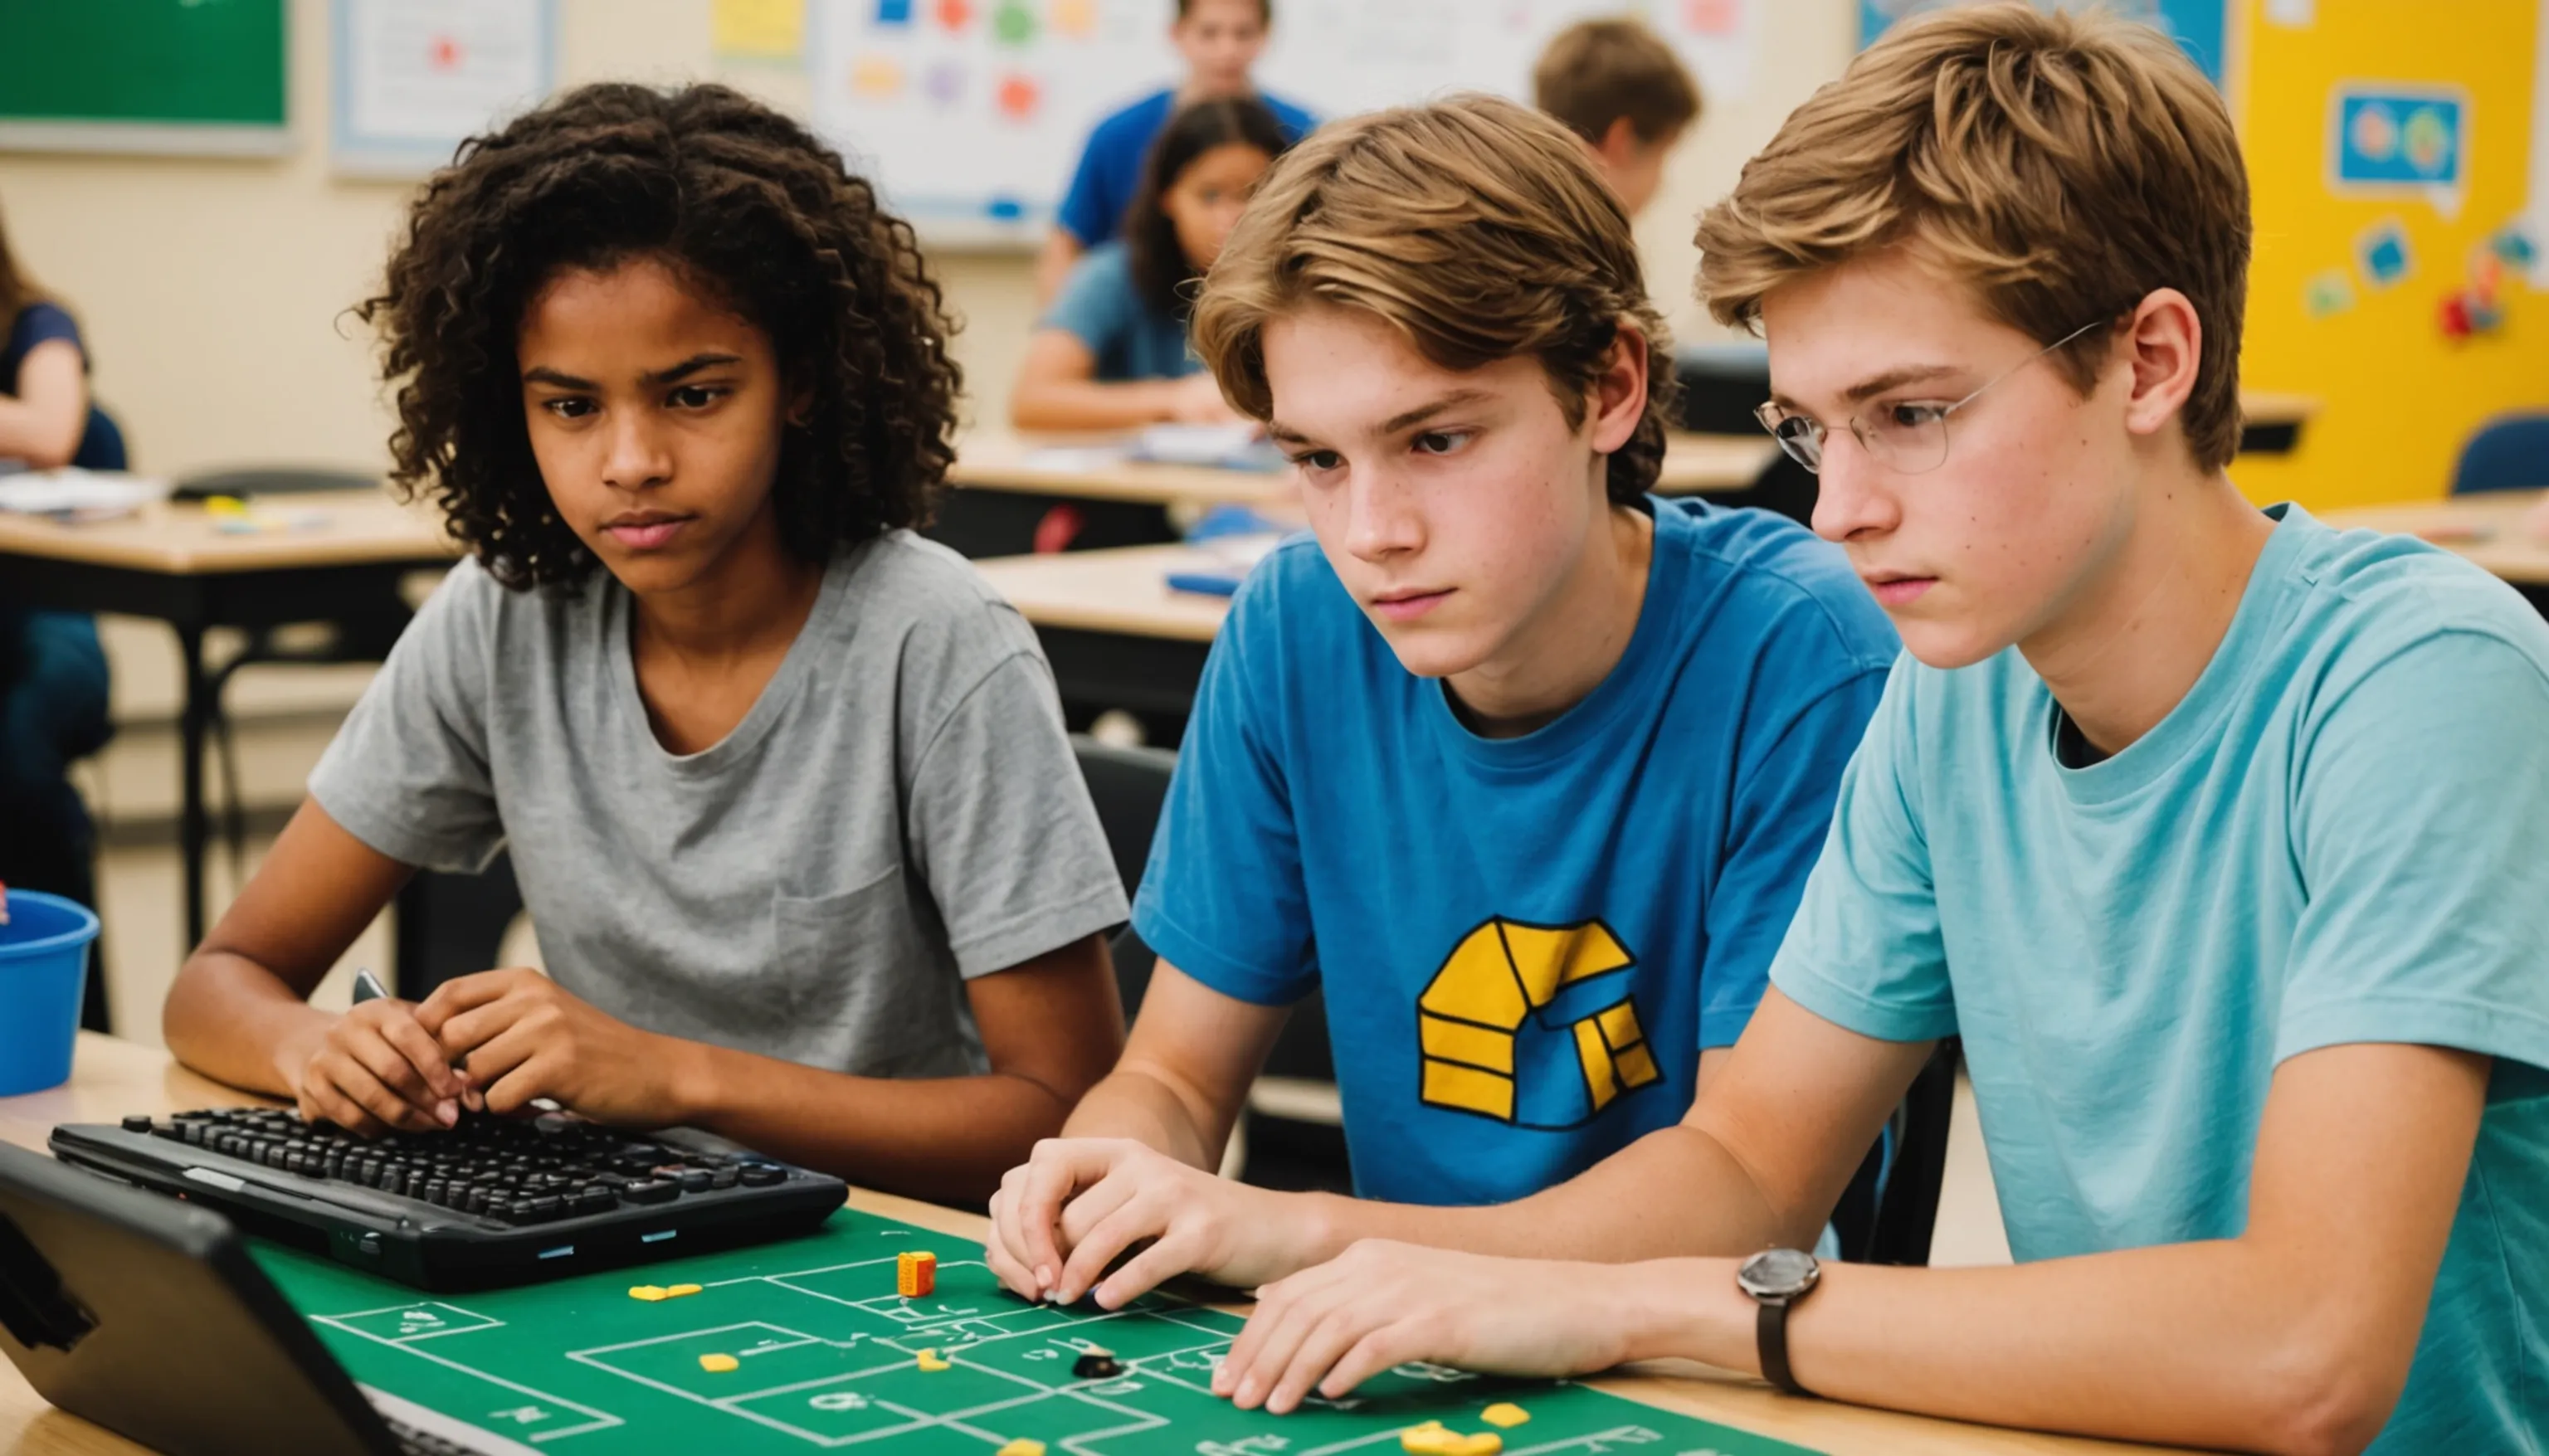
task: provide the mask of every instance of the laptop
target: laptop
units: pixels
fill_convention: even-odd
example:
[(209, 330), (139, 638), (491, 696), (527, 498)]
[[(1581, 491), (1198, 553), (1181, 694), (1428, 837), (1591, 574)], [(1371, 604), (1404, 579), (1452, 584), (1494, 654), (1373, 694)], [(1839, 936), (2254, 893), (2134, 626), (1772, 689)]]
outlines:
[(533, 1448), (353, 1383), (258, 1268), (232, 1224), (216, 1212), (112, 1181), (19, 1147), (0, 1142), (0, 1349), (50, 1404), (170, 1456), (246, 1456), (285, 1451), (312, 1456), (531, 1456)]

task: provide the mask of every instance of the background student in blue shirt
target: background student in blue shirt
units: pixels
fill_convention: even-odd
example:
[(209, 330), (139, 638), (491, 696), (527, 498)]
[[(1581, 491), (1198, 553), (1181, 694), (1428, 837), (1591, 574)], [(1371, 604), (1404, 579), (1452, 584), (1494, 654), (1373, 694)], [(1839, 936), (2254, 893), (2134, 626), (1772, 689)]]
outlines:
[[(1650, 1357), (1686, 1357), (1830, 1398), (1952, 1417), (2187, 1446), (2297, 1453), (2541, 1453), (2549, 1397), (2549, 629), (2519, 596), (2467, 562), (2407, 537), (2330, 530), (2291, 504), (2259, 512), (2226, 476), (2242, 430), (2236, 381), (2251, 222), (2240, 144), (2219, 93), (2165, 35), (2111, 18), (2003, 5), (1953, 9), (1899, 27), (1796, 112), (1699, 228), (1702, 290), (1716, 318), (1763, 328), (1775, 391), (1764, 419), (1822, 485), (1815, 516), (1898, 624), (1907, 650), (1842, 785), (1832, 830), (1751, 1026), (1686, 1120), (1562, 1188), (1506, 1208), (1408, 1217), (1383, 1240), (1268, 1288), (1213, 1383), (1243, 1406), (1284, 1410), (1411, 1359), (1511, 1373), (1572, 1373)], [(1939, 1037), (1961, 1036), (2015, 1268), (1818, 1267), (1802, 1249)]]
[(1258, 95), (1279, 119), (1288, 140), (1297, 140), (1317, 125), (1314, 117), (1300, 106), (1257, 91), (1250, 72), (1267, 45), (1273, 21), (1273, 0), (1177, 0), (1177, 14), (1169, 36), (1189, 69), (1180, 85), (1143, 98), (1101, 120), (1087, 139), (1051, 232), (1035, 266), (1039, 302), (1056, 298), (1081, 255), (1117, 236), (1140, 183), (1152, 142), (1176, 111), (1206, 98)]
[[(51, 892), (94, 906), (94, 830), (87, 809), (67, 775), (68, 764), (102, 746), (111, 733), (108, 668), (92, 617), (84, 613), (29, 609), (0, 603), (0, 882)], [(16, 267), (4, 230), (0, 228), (0, 459), (39, 470), (70, 465), (120, 471), (127, 464), (122, 436), (89, 400), (88, 361), (76, 322)], [(100, 978), (91, 976), (92, 1006), (99, 1005)]]
[(1011, 422), (1020, 429), (1064, 430), (1119, 428), (1165, 421), (1223, 422), (1239, 419), (1187, 346), (1187, 324), (1194, 287), (1215, 260), (1255, 187), (1289, 140), (1274, 113), (1253, 97), (1226, 97), (1197, 102), (1179, 113), (1159, 135), (1123, 235), (1085, 256), (1032, 338), (1011, 397)]
[[(1314, 535), (1279, 547), (1245, 583), (1213, 647), (1134, 916), (1160, 959), (1124, 1057), (996, 1197), (989, 1262), (1013, 1291), (1116, 1307), (1162, 1278), (1190, 1269), (1245, 1287), (1333, 1255), (1381, 1203), (1253, 1189), (1212, 1175), (1266, 1053), (1296, 1003), (1322, 989), (1358, 1194), (1423, 1208), (1512, 1200), (1552, 1185), (1681, 1117), (1749, 1019), (1897, 642), (1836, 552), (1778, 516), (1652, 498), (1670, 407), (1669, 355), (1621, 204), (1559, 122), (1498, 98), (1473, 97), (1333, 123), (1278, 162), (1228, 244), (1196, 309), (1196, 344), (1238, 406), (1293, 460)], [(1157, 1239), (1100, 1283), (1118, 1252)]]

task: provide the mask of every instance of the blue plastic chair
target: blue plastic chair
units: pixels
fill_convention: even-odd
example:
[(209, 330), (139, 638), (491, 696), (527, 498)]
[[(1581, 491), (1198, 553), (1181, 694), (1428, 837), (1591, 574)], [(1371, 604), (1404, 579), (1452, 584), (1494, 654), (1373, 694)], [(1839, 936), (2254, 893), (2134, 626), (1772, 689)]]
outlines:
[(2504, 414), (2487, 422), (2468, 440), (2456, 464), (2450, 492), (2454, 496), (2486, 492), (2549, 488), (2549, 412)]

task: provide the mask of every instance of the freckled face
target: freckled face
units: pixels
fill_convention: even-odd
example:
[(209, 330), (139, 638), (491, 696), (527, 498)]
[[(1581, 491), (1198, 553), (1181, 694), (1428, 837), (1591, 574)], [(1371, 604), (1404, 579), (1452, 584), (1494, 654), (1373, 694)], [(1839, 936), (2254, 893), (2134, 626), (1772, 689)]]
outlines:
[[(1966, 289), (1897, 248), (1783, 285), (1765, 297), (1762, 314), (1776, 403), (1828, 425), (1814, 528), (1842, 546), (1915, 656), (1935, 668), (1970, 665), (2055, 625), (2121, 553), (2132, 524), (2132, 438), (2124, 421), (2129, 369), (2111, 364), (2084, 401), (2051, 357), (2026, 362), (2042, 346), (2028, 334), (1988, 318)], [(2007, 372), (1991, 389), (1947, 417), (1944, 463), (1907, 475), (1872, 458), (1843, 423), (1854, 413), (1872, 422), (1888, 410), (1949, 405)]]
[(542, 479), (562, 519), (607, 570), (639, 595), (693, 585), (729, 559), (738, 542), (759, 531), (777, 541), (772, 495), (788, 407), (771, 341), (762, 329), (702, 298), (659, 261), (641, 258), (603, 272), (570, 269), (551, 280), (525, 310), (518, 339), (527, 432)]

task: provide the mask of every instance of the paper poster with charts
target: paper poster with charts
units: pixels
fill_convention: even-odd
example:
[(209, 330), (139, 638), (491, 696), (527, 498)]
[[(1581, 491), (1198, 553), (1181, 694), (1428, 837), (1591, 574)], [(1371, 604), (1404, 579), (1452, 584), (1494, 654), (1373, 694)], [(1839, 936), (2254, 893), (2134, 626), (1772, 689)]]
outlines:
[[(805, 48), (816, 128), (883, 185), (891, 201), (937, 240), (1034, 242), (1044, 233), (1090, 129), (1111, 111), (1177, 83), (1183, 67), (1168, 40), (1173, 0), (808, 0)], [(1758, 46), (1762, 0), (1285, 0), (1257, 77), (1266, 88), (1327, 119), (1468, 87), (1527, 98), (1531, 67), (1545, 42), (1573, 20), (1598, 15), (1637, 14), (1671, 43), (1711, 95), (1732, 98), (1747, 89)]]
[(335, 0), (331, 16), (333, 60), (330, 151), (331, 168), (340, 174), (373, 177), (422, 177), (451, 160), (459, 141), (540, 102), (554, 83), (556, 0)]

